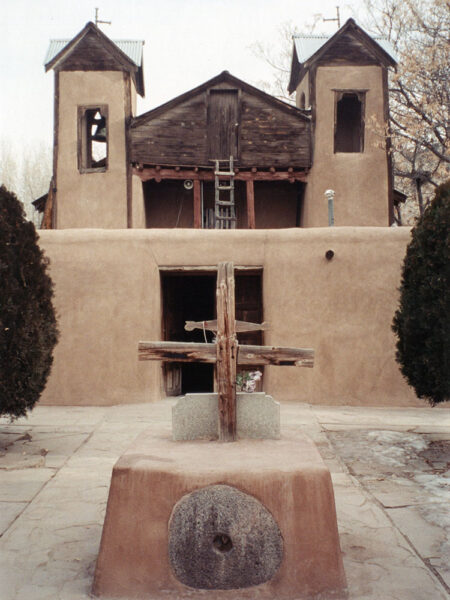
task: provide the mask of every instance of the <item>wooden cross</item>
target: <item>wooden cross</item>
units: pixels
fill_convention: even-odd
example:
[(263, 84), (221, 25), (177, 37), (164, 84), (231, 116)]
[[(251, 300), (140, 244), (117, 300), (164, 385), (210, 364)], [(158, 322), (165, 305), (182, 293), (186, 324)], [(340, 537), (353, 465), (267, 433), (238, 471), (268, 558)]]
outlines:
[(266, 329), (266, 325), (235, 321), (235, 288), (233, 263), (225, 262), (218, 265), (216, 294), (217, 300), (217, 321), (187, 322), (185, 327), (188, 331), (197, 328), (216, 332), (216, 343), (158, 342), (138, 342), (139, 360), (156, 360), (178, 362), (216, 363), (217, 369), (219, 420), (219, 440), (224, 441), (234, 441), (236, 437), (236, 377), (237, 365), (257, 366), (262, 365), (313, 367), (314, 357), (314, 349), (243, 345), (238, 344), (236, 332), (250, 331)]

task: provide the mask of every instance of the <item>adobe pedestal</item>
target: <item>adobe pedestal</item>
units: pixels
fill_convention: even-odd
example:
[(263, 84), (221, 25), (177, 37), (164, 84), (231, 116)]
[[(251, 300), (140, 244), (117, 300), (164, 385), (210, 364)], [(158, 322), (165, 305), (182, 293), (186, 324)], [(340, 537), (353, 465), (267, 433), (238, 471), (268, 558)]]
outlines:
[(156, 438), (144, 432), (114, 466), (93, 591), (95, 595), (134, 598), (311, 598), (322, 593), (322, 597), (345, 598), (346, 583), (339, 543), (333, 491), (330, 474), (313, 443), (304, 436), (274, 440), (240, 440), (230, 445), (201, 440), (176, 442), (162, 435)]

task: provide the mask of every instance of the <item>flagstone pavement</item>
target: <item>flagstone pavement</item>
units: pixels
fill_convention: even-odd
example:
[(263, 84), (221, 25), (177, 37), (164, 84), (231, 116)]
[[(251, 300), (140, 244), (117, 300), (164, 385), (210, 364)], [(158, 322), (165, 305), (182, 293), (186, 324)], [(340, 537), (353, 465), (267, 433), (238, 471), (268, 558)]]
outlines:
[[(450, 407), (388, 408), (311, 406), (307, 404), (281, 403), (282, 432), (293, 428), (302, 430), (313, 439), (331, 472), (334, 486), (341, 545), (350, 599), (379, 600), (450, 600)], [(106, 407), (59, 407), (37, 406), (31, 414), (10, 424), (6, 418), (0, 418), (0, 600), (79, 600), (89, 598), (104, 516), (112, 466), (121, 454), (143, 430), (170, 432), (171, 399), (155, 403)]]

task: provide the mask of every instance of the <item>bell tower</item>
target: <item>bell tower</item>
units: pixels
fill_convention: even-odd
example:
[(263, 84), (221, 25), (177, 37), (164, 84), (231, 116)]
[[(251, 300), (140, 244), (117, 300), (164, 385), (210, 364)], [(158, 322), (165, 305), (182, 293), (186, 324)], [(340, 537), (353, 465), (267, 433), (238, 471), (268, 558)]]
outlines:
[(389, 107), (388, 100), (387, 69), (397, 65), (388, 40), (371, 38), (350, 18), (333, 36), (295, 36), (289, 93), (296, 92), (297, 106), (308, 111), (311, 119), (313, 147), (312, 167), (308, 180), (303, 208), (302, 223), (307, 227), (327, 226), (328, 222), (328, 210), (324, 192), (330, 189), (335, 191), (334, 211), (335, 224), (346, 226), (389, 226), (393, 220), (393, 195), (392, 170), (388, 139), (385, 134), (388, 124)]
[(142, 60), (143, 41), (127, 41), (113, 42), (93, 23), (89, 22), (80, 33), (71, 40), (51, 40), (45, 63), (46, 71), (53, 69), (55, 78), (54, 111), (54, 145), (52, 195), (53, 201), (52, 228), (125, 228), (133, 226), (132, 202), (132, 175), (128, 152), (128, 123), (136, 111), (136, 94), (144, 95)]

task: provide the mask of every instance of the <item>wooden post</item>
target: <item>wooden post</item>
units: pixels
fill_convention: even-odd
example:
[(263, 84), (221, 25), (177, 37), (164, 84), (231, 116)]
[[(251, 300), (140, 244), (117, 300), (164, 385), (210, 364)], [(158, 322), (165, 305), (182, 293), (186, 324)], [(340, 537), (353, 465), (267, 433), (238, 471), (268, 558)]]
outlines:
[(194, 178), (193, 183), (193, 200), (194, 222), (194, 228), (202, 228), (201, 200), (201, 195), (200, 180)]
[(219, 423), (219, 441), (230, 442), (236, 440), (236, 366), (238, 345), (235, 330), (235, 300), (234, 277), (234, 266), (232, 262), (218, 264), (217, 283), (217, 371), (218, 393)]
[(247, 209), (247, 213), (248, 229), (255, 229), (255, 216), (254, 193), (254, 181), (249, 179), (246, 183), (246, 191)]

